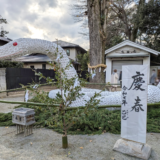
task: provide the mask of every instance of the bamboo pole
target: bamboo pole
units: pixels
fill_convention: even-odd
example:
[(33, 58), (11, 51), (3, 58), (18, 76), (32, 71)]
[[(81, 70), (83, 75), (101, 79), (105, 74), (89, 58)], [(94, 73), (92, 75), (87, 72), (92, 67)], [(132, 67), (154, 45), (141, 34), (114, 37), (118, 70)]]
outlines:
[[(102, 105), (97, 107), (98, 109), (107, 108), (121, 108), (121, 105)], [(81, 106), (79, 107), (70, 107), (65, 109), (68, 110), (74, 110), (79, 109), (83, 109), (86, 107)], [(147, 104), (148, 107), (160, 106), (160, 103), (154, 103), (152, 104)]]
[(1, 101), (0, 99), (0, 103), (4, 103), (15, 104), (21, 104), (28, 105), (41, 106), (46, 106), (53, 107), (57, 107), (61, 104), (55, 104), (49, 105), (41, 103), (25, 102), (21, 102), (11, 101)]
[[(57, 107), (61, 106), (59, 105), (61, 104), (55, 104), (49, 105), (41, 103), (37, 103), (27, 102), (22, 102), (8, 101), (0, 101), (0, 103), (4, 103), (15, 104), (23, 104), (27, 105), (42, 106)], [(97, 107), (99, 108), (97, 109), (106, 108), (119, 108), (122, 106), (120, 105), (102, 105)], [(65, 109), (67, 110), (71, 110), (82, 109), (86, 108), (83, 106), (79, 106), (81, 107), (69, 107)], [(160, 103), (154, 103), (152, 104), (147, 104), (148, 107), (160, 106)]]

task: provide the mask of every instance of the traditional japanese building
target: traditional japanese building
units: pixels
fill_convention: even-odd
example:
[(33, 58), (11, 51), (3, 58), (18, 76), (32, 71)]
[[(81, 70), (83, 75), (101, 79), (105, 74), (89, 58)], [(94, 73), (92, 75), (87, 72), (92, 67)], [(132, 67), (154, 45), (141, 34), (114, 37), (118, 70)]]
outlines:
[(6, 44), (11, 41), (13, 41), (11, 39), (6, 37), (1, 37), (0, 35), (0, 46), (2, 46)]
[[(120, 78), (120, 74), (122, 70), (122, 66), (125, 65), (148, 65), (149, 72), (148, 73), (148, 83), (150, 83), (151, 72), (154, 68), (156, 75), (156, 77), (160, 79), (160, 63), (157, 63), (156, 59), (157, 59), (160, 53), (160, 52), (154, 50), (139, 44), (133, 42), (128, 40), (126, 40), (121, 43), (112, 47), (105, 51), (106, 61), (107, 68), (106, 69), (106, 83), (109, 82), (111, 82), (111, 76), (114, 70), (117, 70), (117, 72)], [(125, 74), (124, 72), (123, 74)]]

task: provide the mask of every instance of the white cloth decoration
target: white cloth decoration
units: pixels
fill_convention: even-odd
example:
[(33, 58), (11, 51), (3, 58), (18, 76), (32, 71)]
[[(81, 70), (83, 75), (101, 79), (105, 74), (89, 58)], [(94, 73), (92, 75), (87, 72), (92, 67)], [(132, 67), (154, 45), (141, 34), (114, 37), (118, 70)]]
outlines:
[[(85, 94), (83, 98), (80, 98), (80, 99), (73, 102), (70, 106), (71, 107), (85, 106), (85, 101), (84, 102), (85, 98), (84, 97), (88, 98), (86, 100), (92, 98), (90, 97), (94, 96), (95, 91), (97, 93), (101, 92), (101, 97), (97, 98), (97, 99), (101, 100), (100, 101), (99, 105), (121, 105), (122, 101), (121, 95), (121, 91), (114, 92), (104, 91), (100, 92), (102, 91), (101, 90), (95, 89), (82, 88), (81, 93), (83, 93)], [(157, 87), (152, 85), (148, 85), (148, 103), (153, 103), (160, 102), (160, 89)], [(55, 98), (57, 93), (61, 93), (62, 92), (58, 89), (56, 89), (51, 91), (50, 91), (48, 96), (51, 98)], [(74, 105), (75, 103), (76, 101), (76, 106)]]
[(29, 98), (29, 94), (27, 89), (25, 95), (25, 102), (27, 102)]
[(101, 67), (99, 67), (99, 72), (101, 72)]
[[(21, 39), (17, 39), (6, 44), (1, 47), (0, 48), (0, 58), (1, 60), (6, 59), (12, 59), (19, 60), (16, 58), (21, 57), (27, 54), (38, 53), (42, 53), (46, 55), (53, 61), (57, 60), (60, 65), (61, 68), (65, 68), (70, 62), (70, 61), (64, 49), (55, 43), (45, 40), (38, 39), (24, 38), (19, 38)], [(73, 67), (68, 67), (70, 68), (65, 71), (68, 79), (72, 78), (76, 76), (78, 77), (77, 73), (72, 64), (70, 65)], [(15, 47), (12, 43), (17, 42), (17, 44)]]

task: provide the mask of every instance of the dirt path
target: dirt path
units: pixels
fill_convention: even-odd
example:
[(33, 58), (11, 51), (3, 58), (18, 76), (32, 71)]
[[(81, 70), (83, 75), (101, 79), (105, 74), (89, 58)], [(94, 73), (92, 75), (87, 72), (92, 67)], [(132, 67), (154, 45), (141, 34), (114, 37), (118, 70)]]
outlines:
[[(14, 107), (20, 105), (18, 104), (14, 104), (0, 103), (0, 113), (5, 113), (12, 112)], [(22, 97), (12, 97), (2, 98), (4, 99), (1, 98), (0, 100), (5, 101), (19, 101), (24, 102), (24, 96), (20, 96)]]
[[(15, 106), (19, 106), (19, 104), (12, 104), (4, 103), (0, 103), (0, 113), (7, 113), (12, 112)], [(18, 102), (16, 101), (24, 102), (24, 96), (17, 96), (19, 97), (14, 97), (0, 98), (0, 100), (5, 101), (14, 101)], [(28, 97), (31, 98), (31, 97), (32, 96)]]
[[(33, 135), (25, 137), (21, 134), (16, 136), (15, 133), (16, 128), (14, 127), (4, 128), (6, 127), (0, 127), (0, 160), (140, 160), (140, 159), (121, 154), (112, 150), (115, 143), (120, 137), (120, 135), (116, 135), (108, 133), (97, 135), (88, 136), (88, 135), (68, 135), (69, 145), (69, 149), (62, 149), (61, 146), (62, 141), (61, 140), (61, 134), (56, 133), (52, 130), (41, 128), (43, 129), (35, 129)], [(147, 134), (147, 143), (152, 146), (152, 152), (151, 156), (149, 160), (160, 160), (160, 134)]]

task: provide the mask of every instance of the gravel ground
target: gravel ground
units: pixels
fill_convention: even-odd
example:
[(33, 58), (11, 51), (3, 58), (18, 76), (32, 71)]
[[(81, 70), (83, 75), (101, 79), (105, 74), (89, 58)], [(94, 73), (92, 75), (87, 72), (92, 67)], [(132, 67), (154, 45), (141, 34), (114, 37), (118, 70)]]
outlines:
[[(16, 135), (16, 127), (0, 127), (0, 160), (140, 160), (140, 159), (132, 157), (113, 151), (112, 149), (115, 143), (120, 137), (120, 135), (110, 134), (111, 133), (106, 133), (99, 135), (94, 135), (90, 136), (86, 135), (69, 135), (68, 137), (69, 145), (69, 149), (62, 149), (62, 135), (57, 133), (52, 130), (46, 129), (45, 128), (39, 129), (34, 129), (34, 134), (24, 138), (23, 134)], [(152, 151), (151, 156), (149, 160), (160, 160), (160, 134), (153, 133), (147, 133), (147, 143), (152, 147)], [(0, 103), (0, 113), (4, 113), (11, 112), (16, 105), (17, 104), (6, 104)], [(20, 97), (10, 97), (1, 99), (1, 100), (16, 101), (24, 101), (24, 96)]]
[[(62, 141), (61, 139), (62, 135), (57, 133), (52, 130), (47, 129), (43, 128), (39, 129), (34, 129), (34, 134), (24, 138), (23, 134), (15, 135), (16, 127), (0, 127), (0, 160), (140, 160), (140, 159), (128, 156), (112, 150), (115, 143), (120, 137), (120, 135), (110, 134), (111, 133), (106, 133), (99, 135), (91, 135), (93, 136), (85, 135), (68, 135), (69, 147), (68, 149), (62, 149), (61, 145)], [(152, 151), (151, 156), (149, 160), (160, 160), (160, 134), (154, 134), (147, 133), (147, 143), (152, 147)]]

